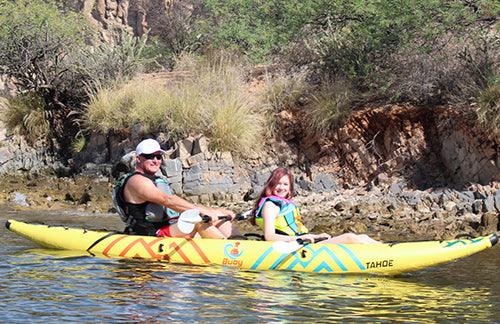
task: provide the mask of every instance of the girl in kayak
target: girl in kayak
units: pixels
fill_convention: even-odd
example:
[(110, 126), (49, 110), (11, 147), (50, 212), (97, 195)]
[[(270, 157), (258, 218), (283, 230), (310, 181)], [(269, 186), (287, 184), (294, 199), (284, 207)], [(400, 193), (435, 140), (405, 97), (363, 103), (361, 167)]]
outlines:
[(382, 243), (364, 234), (359, 235), (351, 233), (342, 234), (334, 237), (326, 233), (318, 234), (311, 234), (306, 227), (302, 224), (300, 212), (298, 206), (290, 200), (293, 196), (293, 180), (291, 172), (284, 168), (278, 168), (273, 171), (264, 188), (260, 196), (256, 201), (250, 221), (253, 225), (259, 225), (264, 232), (264, 237), (266, 241), (295, 241), (299, 234), (301, 239), (313, 242), (321, 238), (321, 243), (329, 244), (350, 243), (365, 243), (367, 244)]

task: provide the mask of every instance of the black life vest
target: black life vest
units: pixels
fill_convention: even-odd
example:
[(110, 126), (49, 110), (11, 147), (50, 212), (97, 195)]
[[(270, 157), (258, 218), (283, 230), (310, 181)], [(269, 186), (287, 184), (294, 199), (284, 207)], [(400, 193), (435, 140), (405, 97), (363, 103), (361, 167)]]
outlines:
[(123, 177), (114, 185), (112, 193), (113, 202), (122, 220), (126, 225), (125, 233), (129, 234), (154, 235), (158, 229), (171, 223), (173, 219), (177, 218), (179, 214), (167, 208), (155, 203), (147, 202), (140, 204), (133, 204), (125, 201), (123, 192), (126, 184), (132, 175), (139, 174), (151, 180), (161, 189), (170, 194), (173, 194), (166, 181), (158, 177), (138, 172), (133, 172)]

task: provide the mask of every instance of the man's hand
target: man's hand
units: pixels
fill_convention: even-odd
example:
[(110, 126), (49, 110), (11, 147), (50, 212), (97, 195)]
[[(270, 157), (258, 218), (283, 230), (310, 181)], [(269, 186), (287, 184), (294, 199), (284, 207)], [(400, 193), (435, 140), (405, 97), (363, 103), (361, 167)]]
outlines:
[(220, 221), (218, 217), (221, 216), (231, 216), (231, 221), (233, 221), (236, 216), (232, 211), (221, 208), (205, 207), (203, 207), (199, 209), (201, 214), (205, 216), (209, 216), (211, 219), (211, 223), (216, 223)]

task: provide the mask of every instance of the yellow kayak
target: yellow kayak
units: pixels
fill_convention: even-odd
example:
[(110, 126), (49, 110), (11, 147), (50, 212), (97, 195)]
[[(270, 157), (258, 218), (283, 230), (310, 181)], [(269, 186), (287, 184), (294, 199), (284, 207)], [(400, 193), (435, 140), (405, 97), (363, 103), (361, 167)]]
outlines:
[(242, 240), (194, 239), (125, 235), (111, 231), (82, 229), (26, 223), (8, 219), (5, 226), (11, 231), (46, 248), (65, 250), (80, 251), (95, 256), (114, 258), (132, 258), (155, 259), (175, 263), (202, 265), (214, 264), (235, 267), (243, 269), (268, 270), (286, 270), (319, 273), (342, 274), (368, 274), (393, 275), (415, 271), (444, 264), (470, 255), (488, 248), (497, 243), (498, 239), (496, 234), (475, 238), (465, 238), (443, 241), (431, 241), (376, 244), (309, 244), (296, 242), (274, 242)]

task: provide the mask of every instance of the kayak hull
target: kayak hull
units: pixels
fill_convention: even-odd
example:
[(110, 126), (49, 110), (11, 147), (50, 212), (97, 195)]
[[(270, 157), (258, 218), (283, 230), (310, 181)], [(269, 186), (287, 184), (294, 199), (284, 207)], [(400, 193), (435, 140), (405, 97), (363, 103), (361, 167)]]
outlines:
[(283, 253), (282, 249), (277, 249), (275, 242), (244, 240), (195, 239), (127, 235), (103, 230), (92, 230), (26, 223), (8, 219), (5, 226), (11, 231), (46, 248), (64, 250), (82, 251), (94, 256), (113, 258), (134, 258), (163, 260), (168, 262), (198, 265), (207, 265), (212, 264), (236, 267), (243, 269), (266, 270), (286, 270), (319, 273), (344, 274), (368, 274), (393, 275), (425, 269), (453, 261), (470, 255), (491, 247), (498, 241), (498, 237), (494, 234), (477, 238), (466, 238), (444, 241), (431, 241), (376, 244), (308, 244), (291, 253)]

